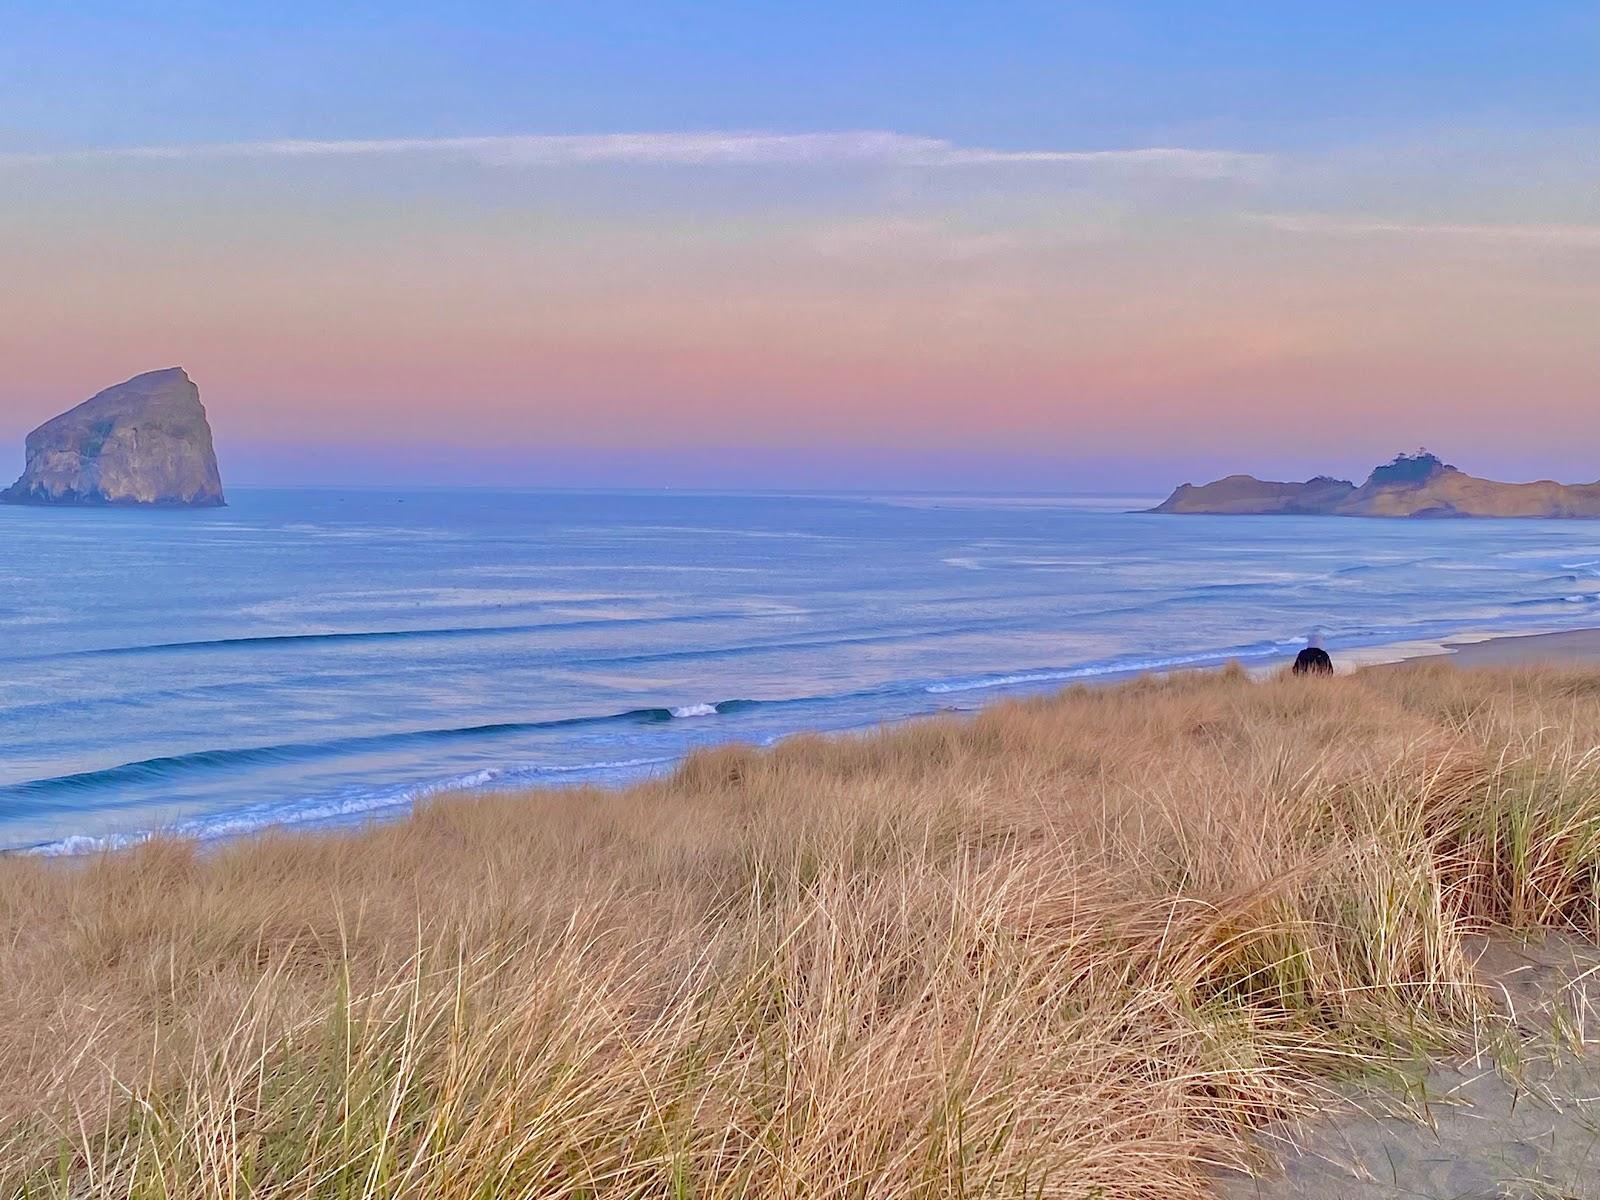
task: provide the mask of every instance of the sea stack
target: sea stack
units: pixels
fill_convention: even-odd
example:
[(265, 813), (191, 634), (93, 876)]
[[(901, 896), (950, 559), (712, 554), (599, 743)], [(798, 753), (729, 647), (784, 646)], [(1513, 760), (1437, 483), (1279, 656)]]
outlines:
[(33, 431), (26, 439), (26, 469), (15, 485), (0, 494), (0, 502), (16, 504), (200, 507), (224, 506), (225, 500), (208, 419), (197, 388), (183, 369), (175, 367), (145, 373), (105, 390)]

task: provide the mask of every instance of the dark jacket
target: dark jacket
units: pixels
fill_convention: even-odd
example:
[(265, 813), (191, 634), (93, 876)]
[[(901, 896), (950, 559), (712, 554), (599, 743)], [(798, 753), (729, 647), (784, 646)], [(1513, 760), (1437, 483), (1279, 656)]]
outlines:
[(1332, 674), (1334, 670), (1331, 659), (1325, 650), (1318, 647), (1309, 647), (1299, 652), (1292, 669), (1294, 674)]

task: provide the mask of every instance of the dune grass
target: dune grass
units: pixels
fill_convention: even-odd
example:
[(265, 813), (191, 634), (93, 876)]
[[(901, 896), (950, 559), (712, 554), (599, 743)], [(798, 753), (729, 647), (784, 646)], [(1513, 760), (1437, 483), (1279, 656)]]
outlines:
[(1479, 1002), (1461, 939), (1483, 928), (1567, 927), (1592, 935), (1600, 921), (1600, 676), (1543, 670), (1468, 672), (1425, 666), (1336, 679), (1252, 682), (1237, 670), (1003, 704), (972, 717), (928, 720), (861, 737), (797, 738), (767, 752), (736, 748), (698, 754), (668, 778), (619, 791), (556, 791), (431, 802), (411, 820), (356, 834), (264, 837), (205, 852), (167, 842), (81, 864), (0, 860), (0, 1195), (51, 1198), (676, 1197), (1177, 1197), (1206, 1195), (1213, 1169), (1257, 1165), (1246, 1132), (1265, 1121), (1315, 1108), (1329, 1083), (1456, 1037)]

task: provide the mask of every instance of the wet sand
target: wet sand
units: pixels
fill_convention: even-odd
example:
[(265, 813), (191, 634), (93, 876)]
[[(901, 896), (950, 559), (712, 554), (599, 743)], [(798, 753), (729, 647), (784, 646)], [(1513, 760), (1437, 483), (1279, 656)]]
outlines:
[(1501, 636), (1465, 633), (1436, 641), (1415, 641), (1334, 651), (1335, 670), (1343, 675), (1366, 669), (1403, 667), (1408, 664), (1443, 659), (1458, 667), (1505, 667), (1545, 665), (1600, 668), (1600, 629), (1585, 629), (1553, 633)]
[(1556, 633), (1492, 638), (1479, 641), (1445, 643), (1452, 662), (1462, 667), (1533, 665), (1600, 665), (1600, 628)]

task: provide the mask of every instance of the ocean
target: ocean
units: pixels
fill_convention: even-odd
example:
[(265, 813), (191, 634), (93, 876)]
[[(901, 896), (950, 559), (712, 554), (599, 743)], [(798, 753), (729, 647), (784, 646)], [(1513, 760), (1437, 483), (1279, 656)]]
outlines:
[(1170, 517), (1128, 512), (1156, 498), (429, 491), (236, 490), (227, 509), (198, 512), (0, 508), (0, 848), (66, 854), (131, 843), (158, 829), (211, 840), (273, 826), (315, 827), (388, 817), (438, 791), (626, 781), (665, 769), (695, 747), (730, 741), (766, 744), (798, 731), (852, 729), (1138, 671), (1287, 657), (1317, 628), (1332, 653), (1469, 632), (1530, 632), (1600, 625), (1600, 525), (1553, 521), (1414, 522), (1328, 518)]

